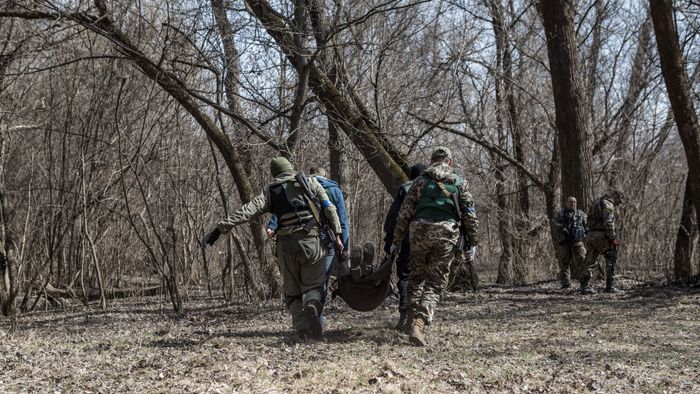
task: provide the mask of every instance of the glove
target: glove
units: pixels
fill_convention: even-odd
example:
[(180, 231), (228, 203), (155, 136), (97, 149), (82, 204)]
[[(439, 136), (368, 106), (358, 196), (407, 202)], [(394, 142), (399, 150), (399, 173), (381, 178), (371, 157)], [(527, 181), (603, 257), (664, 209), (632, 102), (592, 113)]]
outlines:
[(466, 259), (470, 261), (473, 261), (475, 257), (476, 251), (476, 247), (473, 246), (466, 250), (465, 255)]
[(386, 254), (391, 254), (390, 251), (391, 246), (393, 242), (393, 234), (385, 233), (384, 240), (384, 247), (383, 249)]
[(204, 237), (204, 243), (208, 244), (210, 246), (214, 244), (218, 239), (221, 234), (221, 233), (218, 228), (216, 228)]
[(613, 248), (617, 248), (619, 243), (618, 243), (617, 239), (614, 239), (610, 240), (610, 246)]

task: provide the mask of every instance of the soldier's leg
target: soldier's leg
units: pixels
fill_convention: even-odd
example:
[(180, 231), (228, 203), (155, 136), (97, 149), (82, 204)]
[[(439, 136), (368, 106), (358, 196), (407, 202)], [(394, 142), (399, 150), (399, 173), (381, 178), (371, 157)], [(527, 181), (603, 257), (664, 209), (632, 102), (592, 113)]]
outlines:
[(451, 265), (454, 258), (458, 234), (458, 228), (440, 228), (430, 248), (429, 265), (429, 269), (426, 275), (425, 282), (422, 295), (417, 307), (416, 315), (421, 317), (429, 325), (432, 321), (436, 306), (447, 284)]
[(572, 276), (576, 277), (580, 277), (580, 272), (584, 267), (584, 263), (587, 252), (583, 242), (578, 242), (573, 245), (572, 250), (570, 261), (571, 263), (571, 268)]
[(309, 324), (303, 312), (302, 295), (301, 289), (299, 285), (300, 279), (300, 267), (295, 260), (292, 252), (294, 245), (283, 239), (277, 241), (277, 250), (276, 252), (283, 282), (286, 305), (292, 317), (292, 324), (295, 331), (302, 336), (309, 329)]
[(406, 323), (407, 317), (408, 295), (408, 282), (410, 270), (409, 266), (410, 258), (410, 253), (409, 240), (407, 237), (402, 243), (398, 256), (396, 259), (397, 287), (399, 300), (399, 318), (395, 328), (398, 330), (402, 330)]
[(422, 295), (425, 280), (429, 266), (428, 256), (429, 250), (429, 244), (427, 244), (425, 234), (421, 232), (421, 226), (412, 222), (409, 235), (410, 237), (411, 251), (409, 261), (409, 275), (407, 289), (407, 302), (406, 309), (410, 312), (415, 310)]
[(586, 288), (588, 293), (595, 293), (590, 283), (592, 281), (593, 277), (597, 271), (597, 258), (607, 250), (609, 242), (608, 242), (607, 237), (604, 232), (596, 231), (591, 233), (587, 236), (585, 247), (586, 253), (584, 263), (582, 278), (582, 291)]
[(616, 251), (608, 250), (605, 255), (606, 261), (606, 284), (605, 291), (611, 293), (617, 293), (618, 289), (614, 287), (614, 282), (616, 259)]
[(326, 253), (325, 258), (325, 268), (323, 290), (322, 298), (321, 303), (322, 307), (325, 306), (327, 300), (329, 283), (330, 278), (333, 268), (334, 261), (336, 257), (335, 250), (332, 244), (325, 242), (321, 242), (324, 248)]
[(396, 270), (398, 279), (397, 286), (399, 294), (399, 312), (405, 312), (408, 302), (408, 282), (410, 271), (410, 244), (407, 238), (403, 242), (396, 261)]
[(572, 269), (575, 273), (575, 267), (571, 267), (571, 248), (567, 245), (557, 245), (557, 255), (559, 266), (559, 277), (560, 283), (562, 288), (566, 288), (570, 287), (571, 283), (571, 275)]
[(302, 293), (302, 297), (304, 312), (309, 325), (310, 336), (314, 338), (319, 338), (322, 334), (321, 320), (323, 288), (326, 268), (325, 261), (326, 254), (320, 243), (318, 237), (307, 237), (298, 240), (296, 257), (300, 266), (300, 288)]

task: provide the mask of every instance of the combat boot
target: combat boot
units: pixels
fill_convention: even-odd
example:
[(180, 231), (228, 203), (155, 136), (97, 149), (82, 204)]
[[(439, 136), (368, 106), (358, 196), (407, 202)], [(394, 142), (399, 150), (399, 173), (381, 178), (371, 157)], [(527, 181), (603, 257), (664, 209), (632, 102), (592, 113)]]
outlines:
[(580, 293), (585, 295), (596, 294), (596, 292), (594, 288), (590, 285), (588, 281), (583, 281), (582, 280), (581, 285)]
[(350, 270), (353, 280), (358, 281), (362, 276), (362, 269), (363, 251), (362, 247), (358, 245), (358, 246), (353, 247), (350, 256)]
[(415, 310), (413, 309), (409, 309), (406, 313), (406, 319), (403, 325), (402, 330), (404, 334), (410, 335), (412, 330), (412, 326), (415, 318)]
[(608, 293), (618, 293), (619, 291), (618, 289), (614, 287), (614, 279), (612, 278), (607, 278), (606, 283), (605, 292)]
[(403, 330), (407, 320), (407, 312), (405, 311), (400, 311), (400, 316), (397, 324), (395, 327), (395, 329), (401, 331)]
[(308, 337), (314, 339), (318, 339), (322, 337), (322, 326), (320, 318), (321, 309), (321, 305), (319, 301), (315, 300), (307, 300), (304, 306), (304, 312), (309, 322)]
[(421, 316), (416, 316), (413, 320), (411, 331), (409, 335), (409, 340), (413, 345), (422, 347), (427, 345), (424, 332), (425, 326), (425, 321)]
[(571, 283), (569, 282), (565, 282), (567, 283), (562, 283), (560, 288), (561, 290), (570, 289), (571, 287)]

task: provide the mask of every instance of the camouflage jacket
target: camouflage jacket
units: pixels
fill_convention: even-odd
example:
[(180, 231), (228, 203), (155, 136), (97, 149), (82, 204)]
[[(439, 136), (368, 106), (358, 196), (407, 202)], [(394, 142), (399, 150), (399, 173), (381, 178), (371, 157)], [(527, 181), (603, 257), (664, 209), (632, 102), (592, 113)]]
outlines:
[[(271, 212), (270, 199), (270, 186), (281, 183), (291, 181), (298, 185), (295, 180), (296, 172), (290, 171), (282, 173), (276, 178), (259, 194), (228, 217), (217, 224), (217, 228), (223, 233), (229, 232), (233, 227), (249, 221), (252, 218), (266, 212)], [(329, 220), (331, 229), (337, 234), (341, 234), (341, 226), (337, 215), (335, 206), (331, 203), (325, 190), (313, 176), (308, 178), (311, 189), (323, 204), (324, 213)], [(303, 231), (305, 231), (302, 226), (289, 226), (278, 229), (277, 235), (282, 237)]]
[(599, 199), (589, 208), (588, 221), (590, 231), (604, 231), (609, 239), (616, 239), (615, 216), (616, 214), (615, 207), (611, 198), (607, 196), (604, 196)]
[(575, 210), (567, 208), (562, 208), (553, 220), (556, 230), (560, 237), (559, 244), (569, 243), (573, 243), (582, 241), (588, 231), (587, 222), (587, 215), (582, 211), (578, 209)]
[[(412, 184), (401, 206), (396, 223), (393, 239), (393, 244), (399, 247), (404, 237), (406, 236), (410, 222), (415, 218), (417, 205), (428, 182), (429, 178), (436, 182), (443, 183), (455, 183), (459, 178), (453, 171), (452, 167), (442, 163), (432, 165), (426, 169), (422, 176), (418, 177)], [(459, 200), (462, 223), (467, 239), (472, 246), (478, 243), (477, 235), (478, 223), (472, 197), (469, 191), (467, 182), (463, 182), (459, 190)]]

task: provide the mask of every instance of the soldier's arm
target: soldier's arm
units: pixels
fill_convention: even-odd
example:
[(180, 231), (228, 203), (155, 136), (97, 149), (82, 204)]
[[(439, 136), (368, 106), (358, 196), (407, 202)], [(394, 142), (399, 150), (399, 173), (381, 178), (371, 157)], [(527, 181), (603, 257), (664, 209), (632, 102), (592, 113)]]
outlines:
[(400, 246), (408, 231), (408, 227), (415, 214), (415, 210), (426, 183), (425, 178), (418, 178), (412, 185), (407, 194), (402, 204), (396, 221), (396, 225), (392, 239), (393, 241), (393, 245)]
[(584, 230), (584, 234), (587, 235), (589, 231), (587, 219), (587, 215), (585, 212), (581, 211), (580, 210), (580, 214), (582, 219), (582, 225)]
[(342, 192), (340, 188), (333, 186), (329, 191), (333, 196), (328, 195), (335, 201), (336, 211), (339, 219), (341, 230), (341, 236), (343, 243), (345, 252), (349, 247), (349, 235), (350, 237), (349, 221), (345, 204), (345, 200)]
[(388, 234), (393, 234), (396, 225), (396, 221), (401, 207), (406, 195), (405, 191), (403, 186), (399, 188), (394, 200), (391, 205), (385, 219), (384, 226), (384, 231)]
[(331, 228), (334, 232), (336, 234), (340, 235), (342, 230), (340, 224), (336, 208), (329, 198), (325, 190), (318, 182), (315, 178), (311, 177), (310, 176), (309, 181), (310, 187), (312, 192), (318, 197), (324, 211), (325, 216), (329, 220)]
[(225, 219), (217, 223), (217, 227), (221, 233), (228, 233), (233, 227), (249, 221), (250, 219), (263, 213), (269, 211), (269, 202), (266, 193), (261, 193), (240, 208)]
[(605, 225), (605, 229), (607, 237), (611, 240), (616, 239), (615, 218), (615, 209), (613, 204), (607, 201), (605, 201), (603, 205), (603, 220)]
[(460, 203), (460, 210), (462, 218), (462, 224), (465, 230), (466, 234), (465, 234), (471, 246), (474, 246), (478, 244), (478, 225), (479, 225), (472, 196), (468, 189), (468, 185), (466, 181), (461, 184), (459, 191), (460, 195), (459, 201)]
[(563, 217), (561, 208), (552, 221), (556, 230), (556, 231), (561, 232), (563, 228)]

